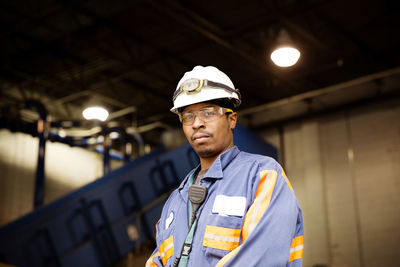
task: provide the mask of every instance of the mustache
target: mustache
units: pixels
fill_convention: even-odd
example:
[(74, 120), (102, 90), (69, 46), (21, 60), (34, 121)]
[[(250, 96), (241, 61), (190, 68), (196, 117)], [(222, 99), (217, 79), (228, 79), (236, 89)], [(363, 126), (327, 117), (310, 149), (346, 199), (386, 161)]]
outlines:
[(198, 134), (204, 134), (210, 136), (208, 137), (213, 137), (213, 134), (207, 131), (203, 130), (199, 130), (195, 132), (191, 135), (191, 139), (192, 141), (194, 140), (194, 136)]

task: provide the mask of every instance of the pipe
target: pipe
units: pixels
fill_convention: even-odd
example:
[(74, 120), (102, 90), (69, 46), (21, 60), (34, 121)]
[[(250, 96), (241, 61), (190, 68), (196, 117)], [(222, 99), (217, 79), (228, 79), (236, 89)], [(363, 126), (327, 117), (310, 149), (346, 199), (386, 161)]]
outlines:
[(120, 102), (114, 99), (100, 94), (96, 92), (94, 92), (90, 90), (86, 90), (68, 95), (59, 99), (55, 101), (47, 103), (50, 105), (61, 105), (75, 100), (80, 98), (89, 96), (92, 97), (97, 97), (103, 100), (108, 103), (118, 107), (121, 108), (126, 108), (126, 104)]
[(108, 129), (105, 129), (103, 135), (104, 138), (103, 143), (103, 175), (106, 175), (111, 170), (110, 161), (110, 155), (111, 139), (109, 136), (109, 134)]
[(37, 101), (33, 100), (29, 100), (24, 103), (24, 107), (26, 108), (35, 110), (39, 115), (39, 119), (37, 122), (37, 132), (39, 139), (39, 145), (37, 167), (36, 172), (34, 192), (34, 209), (36, 209), (43, 205), (44, 201), (45, 187), (45, 175), (44, 171), (45, 157), (45, 148), (47, 136), (47, 112), (43, 104)]
[(347, 147), (348, 153), (347, 157), (348, 161), (348, 165), (350, 173), (351, 186), (355, 216), (357, 244), (358, 244), (358, 257), (359, 263), (361, 267), (365, 266), (364, 257), (364, 246), (362, 241), (363, 239), (361, 225), (361, 219), (359, 205), (358, 193), (356, 177), (356, 170), (354, 158), (354, 148), (352, 135), (351, 126), (350, 115), (348, 111), (346, 111), (345, 124), (346, 129)]
[(125, 115), (131, 113), (136, 112), (136, 107), (132, 107), (134, 106), (130, 107), (124, 108), (115, 112), (111, 113), (107, 119), (109, 121), (114, 119)]
[(127, 137), (127, 135), (124, 129), (120, 127), (113, 127), (108, 129), (108, 134), (109, 134), (113, 132), (117, 132), (119, 135), (119, 139), (122, 141), (123, 145), (123, 157), (124, 163), (125, 163), (129, 162), (131, 154), (132, 142)]
[(123, 144), (123, 158), (125, 164), (130, 161), (132, 150), (133, 139), (135, 139), (139, 146), (139, 155), (143, 154), (144, 143), (141, 137), (138, 133), (132, 134), (127, 134), (123, 128), (119, 127), (113, 127), (109, 128), (103, 125), (102, 134), (104, 136), (103, 145), (103, 171), (104, 175), (111, 171), (110, 160), (111, 159), (110, 154), (110, 149), (112, 144), (112, 140), (110, 136), (111, 132), (116, 132), (119, 134), (119, 138)]
[(173, 128), (169, 125), (161, 121), (155, 121), (157, 122), (150, 123), (142, 126), (136, 127), (128, 127), (127, 130), (128, 133), (140, 133), (147, 132), (156, 128), (172, 129)]
[(243, 110), (238, 113), (239, 116), (247, 115), (259, 112), (278, 107), (288, 104), (296, 102), (304, 101), (304, 100), (328, 94), (354, 86), (391, 76), (393, 75), (400, 74), (400, 67), (398, 68), (390, 69), (385, 71), (365, 76), (352, 80), (338, 84), (311, 91), (278, 100), (251, 108)]

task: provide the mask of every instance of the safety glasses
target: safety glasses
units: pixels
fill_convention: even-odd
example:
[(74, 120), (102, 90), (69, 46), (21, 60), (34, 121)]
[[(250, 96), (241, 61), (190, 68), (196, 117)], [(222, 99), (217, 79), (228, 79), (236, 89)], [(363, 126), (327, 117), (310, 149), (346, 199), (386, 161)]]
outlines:
[(196, 117), (196, 116), (204, 122), (210, 122), (215, 120), (226, 113), (233, 113), (233, 110), (228, 108), (216, 107), (207, 107), (196, 111), (183, 111), (183, 112), (179, 114), (180, 121), (181, 121), (183, 125), (189, 126), (193, 124)]

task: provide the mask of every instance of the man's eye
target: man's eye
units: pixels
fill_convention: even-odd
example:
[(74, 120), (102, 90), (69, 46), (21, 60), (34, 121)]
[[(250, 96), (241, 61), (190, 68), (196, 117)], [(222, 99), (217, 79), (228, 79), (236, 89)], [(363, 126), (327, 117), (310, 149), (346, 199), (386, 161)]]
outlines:
[(188, 120), (192, 120), (194, 116), (193, 114), (183, 114), (183, 119)]
[(215, 112), (211, 111), (205, 111), (204, 114), (206, 117), (211, 117), (215, 115)]

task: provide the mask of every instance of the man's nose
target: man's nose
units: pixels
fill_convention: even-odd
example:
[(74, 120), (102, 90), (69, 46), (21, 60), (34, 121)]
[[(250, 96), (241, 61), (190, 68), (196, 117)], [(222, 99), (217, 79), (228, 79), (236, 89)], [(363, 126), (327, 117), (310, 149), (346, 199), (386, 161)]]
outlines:
[(196, 115), (193, 122), (192, 127), (192, 128), (196, 129), (201, 127), (204, 126), (205, 123), (204, 122), (198, 115)]

